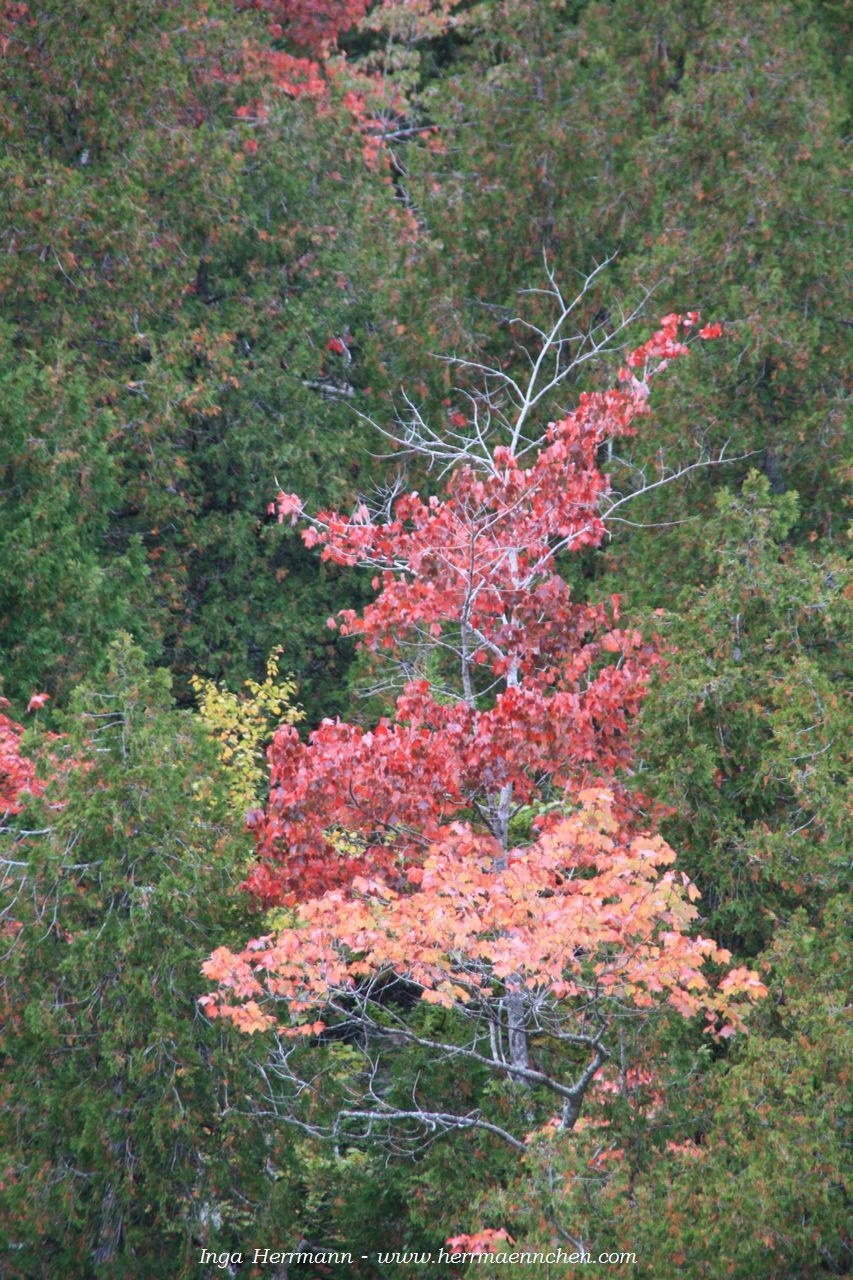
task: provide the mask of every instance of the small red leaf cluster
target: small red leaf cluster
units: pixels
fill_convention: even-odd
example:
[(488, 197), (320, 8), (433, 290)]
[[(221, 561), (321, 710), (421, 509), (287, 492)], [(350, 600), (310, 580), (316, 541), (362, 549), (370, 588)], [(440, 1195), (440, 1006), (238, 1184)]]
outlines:
[(251, 0), (248, 4), (244, 3), (240, 7), (258, 9), (268, 15), (271, 35), (276, 41), (283, 38), (317, 55), (323, 55), (336, 48), (340, 37), (363, 19), (369, 6), (368, 0)]
[[(373, 167), (381, 154), (384, 116), (401, 115), (405, 110), (404, 100), (379, 72), (366, 73), (349, 62), (339, 47), (340, 38), (362, 22), (370, 6), (369, 0), (244, 0), (240, 8), (259, 10), (267, 15), (271, 45), (248, 43), (245, 49), (246, 72), (268, 80), (273, 89), (292, 98), (312, 98), (321, 110), (328, 110), (333, 90), (338, 90), (341, 104), (355, 131), (361, 135), (365, 161)], [(425, 34), (439, 34), (441, 29), (413, 11), (409, 16), (413, 35), (423, 28)], [(258, 102), (237, 112), (262, 123), (266, 117), (266, 104)]]
[(461, 1234), (448, 1238), (445, 1243), (452, 1251), (473, 1254), (491, 1253), (495, 1251), (497, 1246), (503, 1244), (515, 1244), (514, 1238), (504, 1229), (493, 1230), (483, 1229), (474, 1234)]
[[(35, 762), (21, 752), (21, 742), (24, 732), (24, 727), (6, 715), (3, 709), (10, 705), (7, 699), (0, 697), (0, 817), (7, 817), (19, 813), (31, 799), (41, 794), (48, 784), (37, 775)], [(28, 711), (36, 710), (45, 704), (48, 694), (34, 694), (29, 703)]]

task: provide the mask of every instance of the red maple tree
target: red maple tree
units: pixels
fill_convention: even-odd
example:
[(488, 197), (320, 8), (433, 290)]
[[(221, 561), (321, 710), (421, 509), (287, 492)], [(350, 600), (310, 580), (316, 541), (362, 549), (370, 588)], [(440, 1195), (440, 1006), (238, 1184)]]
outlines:
[[(678, 333), (694, 321), (669, 315), (656, 335), (629, 357), (617, 390), (582, 395), (577, 410), (549, 426), (528, 467), (506, 443), (455, 468), (443, 494), (425, 499), (414, 491), (399, 497), (387, 519), (373, 517), (362, 503), (351, 517), (324, 511), (309, 521), (302, 538), (336, 564), (373, 566), (376, 598), (360, 615), (347, 609), (329, 623), (389, 660), (402, 684), (394, 714), (369, 729), (328, 719), (304, 742), (292, 726), (278, 730), (271, 749), (271, 791), (266, 812), (252, 815), (259, 859), (247, 883), (266, 906), (303, 900), (361, 875), (399, 878), (444, 832), (449, 821), (462, 815), (506, 850), (511, 821), (521, 808), (587, 787), (594, 777), (612, 780), (632, 763), (631, 722), (641, 704), (657, 650), (635, 628), (620, 629), (618, 597), (596, 605), (577, 601), (555, 565), (558, 554), (600, 545), (607, 529), (602, 507), (610, 486), (598, 463), (603, 444), (636, 431), (636, 419), (647, 412), (649, 381), (667, 362), (688, 352)], [(281, 520), (301, 518), (301, 502), (281, 492), (273, 506)], [(340, 852), (339, 829), (356, 838), (350, 853)]]
[[(614, 390), (582, 395), (578, 407), (532, 441), (521, 430), (537, 395), (532, 383), (523, 392), (506, 442), (489, 449), (476, 421), (441, 496), (401, 495), (380, 518), (361, 503), (350, 517), (327, 511), (309, 519), (302, 537), (336, 564), (373, 566), (376, 599), (359, 614), (347, 609), (330, 621), (402, 672), (395, 712), (370, 728), (328, 719), (303, 742), (292, 726), (279, 729), (270, 748), (271, 786), (267, 811), (251, 814), (259, 858), (246, 883), (264, 904), (294, 907), (293, 927), (253, 941), (239, 954), (220, 947), (204, 967), (220, 988), (204, 1005), (249, 1032), (279, 1026), (279, 1075), (302, 1090), (292, 1042), (335, 1025), (359, 1025), (368, 1054), (411, 1043), (487, 1065), (518, 1083), (546, 1088), (562, 1100), (562, 1125), (574, 1124), (587, 1089), (610, 1055), (609, 1041), (620, 1019), (667, 1005), (687, 1017), (705, 1009), (713, 1032), (726, 1035), (741, 1024), (737, 1006), (764, 990), (752, 973), (733, 969), (715, 989), (701, 969), (708, 958), (724, 966), (731, 958), (712, 941), (688, 935), (698, 891), (671, 867), (675, 855), (659, 838), (633, 833), (618, 776), (632, 761), (631, 725), (658, 654), (635, 629), (619, 629), (619, 602), (578, 603), (557, 570), (556, 555), (601, 544), (615, 501), (598, 462), (609, 440), (633, 433), (648, 404), (650, 379), (689, 350), (684, 340), (699, 317), (668, 315), (651, 338), (629, 356)], [(373, 1134), (377, 1125), (491, 1128), (521, 1148), (521, 1140), (483, 1117), (395, 1106), (380, 1092), (338, 1110), (337, 1118)], [(457, 1011), (473, 1029), (466, 1043), (415, 1034), (404, 1018), (390, 1015), (383, 991), (389, 983), (416, 990), (422, 999)], [(544, 1035), (582, 1057), (570, 1077), (532, 1065), (529, 1035)], [(302, 518), (299, 498), (280, 492), (273, 506), (280, 520)], [(513, 819), (527, 831), (515, 844)]]

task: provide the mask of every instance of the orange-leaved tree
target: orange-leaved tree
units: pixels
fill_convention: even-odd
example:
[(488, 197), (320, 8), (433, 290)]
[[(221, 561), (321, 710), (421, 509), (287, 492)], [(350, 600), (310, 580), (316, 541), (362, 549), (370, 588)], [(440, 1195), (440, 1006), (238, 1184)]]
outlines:
[[(361, 504), (350, 518), (329, 511), (308, 519), (303, 538), (337, 564), (374, 566), (376, 599), (360, 614), (345, 610), (334, 624), (392, 663), (401, 685), (394, 712), (369, 729), (328, 719), (303, 742), (293, 726), (279, 729), (270, 750), (271, 788), (267, 809), (251, 815), (259, 858), (246, 883), (265, 906), (284, 905), (291, 913), (285, 929), (251, 941), (241, 953), (219, 948), (204, 967), (219, 988), (203, 1005), (246, 1031), (278, 1031), (274, 1072), (290, 1089), (285, 1118), (348, 1141), (383, 1133), (397, 1150), (460, 1127), (488, 1129), (523, 1150), (523, 1137), (480, 1108), (464, 1110), (396, 1089), (389, 1058), (408, 1050), (465, 1062), (526, 1088), (526, 1116), (532, 1119), (535, 1089), (559, 1100), (561, 1125), (574, 1125), (592, 1080), (618, 1044), (619, 1024), (667, 1008), (689, 1018), (704, 1011), (712, 1034), (726, 1036), (742, 1024), (739, 1008), (764, 989), (752, 973), (734, 968), (715, 984), (704, 970), (707, 961), (726, 968), (731, 956), (710, 940), (690, 935), (698, 892), (672, 865), (675, 855), (659, 837), (637, 833), (619, 774), (632, 764), (631, 723), (658, 655), (636, 630), (618, 627), (619, 605), (577, 602), (555, 565), (556, 554), (600, 545), (609, 517), (627, 498), (614, 493), (599, 464), (615, 438), (632, 434), (648, 409), (650, 383), (672, 360), (686, 355), (698, 316), (667, 315), (655, 335), (629, 355), (614, 390), (581, 395), (578, 408), (534, 435), (531, 412), (574, 368), (559, 328), (572, 309), (561, 301), (561, 320), (546, 333), (526, 386), (489, 369), (472, 404), (472, 430), (440, 437), (415, 415), (401, 436), (403, 444), (451, 467), (442, 496), (391, 495), (382, 515)], [(330, 1111), (315, 1064), (306, 1066), (304, 1045), (343, 1039), (363, 1056), (363, 1068), (336, 1085)], [(412, 1019), (413, 999), (451, 1012), (447, 1023)], [(298, 497), (279, 492), (279, 519), (304, 517)], [(706, 326), (699, 337), (719, 337), (719, 326)]]

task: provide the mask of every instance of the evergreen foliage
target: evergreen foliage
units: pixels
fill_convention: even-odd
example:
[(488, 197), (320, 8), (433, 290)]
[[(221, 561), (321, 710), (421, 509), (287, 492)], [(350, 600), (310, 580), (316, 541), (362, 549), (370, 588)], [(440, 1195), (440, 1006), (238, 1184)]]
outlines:
[[(0, 841), (0, 1271), (16, 1280), (210, 1277), (228, 1272), (197, 1258), (255, 1246), (351, 1249), (358, 1262), (322, 1274), (385, 1280), (376, 1252), (515, 1238), (516, 1247), (635, 1251), (639, 1264), (612, 1274), (813, 1280), (850, 1273), (843, 1198), (849, 1172), (846, 891), (849, 797), (849, 583), (842, 517), (850, 468), (845, 439), (845, 5), (814, 0), (435, 0), (261, 0), (0, 3), (0, 298), (0, 678)], [(200, 1010), (207, 956), (295, 922), (290, 903), (266, 915), (240, 887), (252, 870), (250, 834), (297, 793), (268, 795), (267, 745), (280, 725), (300, 747), (326, 718), (344, 717), (359, 741), (395, 704), (379, 660), (326, 621), (357, 616), (376, 593), (364, 571), (320, 561), (285, 522), (290, 496), (347, 514), (419, 489), (425, 511), (447, 478), (375, 430), (405, 431), (415, 412), (441, 437), (469, 430), (480, 364), (523, 380), (531, 329), (549, 318), (548, 271), (566, 293), (609, 257), (571, 317), (579, 332), (641, 309), (610, 349), (571, 370), (535, 408), (535, 435), (590, 391), (604, 391), (658, 315), (695, 308), (724, 333), (669, 369), (635, 437), (601, 442), (594, 461), (621, 494), (647, 489), (597, 543), (555, 564), (579, 613), (619, 595), (622, 631), (657, 651), (633, 746), (611, 778), (637, 829), (659, 830), (700, 892), (698, 927), (767, 985), (742, 1034), (714, 1041), (695, 1026), (653, 1015), (622, 1028), (619, 1054), (600, 1072), (571, 1133), (546, 1123), (548, 1098), (430, 1046), (468, 1043), (464, 1010), (422, 1005), (404, 982), (379, 992), (374, 1012), (392, 1049), (377, 1087), (389, 1103), (487, 1115), (498, 1129), (530, 1134), (522, 1154), (488, 1130), (452, 1131), (397, 1158), (378, 1142), (320, 1141), (316, 1124), (365, 1086), (360, 1043), (345, 1018), (299, 1040), (295, 1062), (323, 1084), (300, 1095), (302, 1125), (284, 1126), (272, 1032), (246, 1037)], [(367, 846), (393, 863), (388, 833), (340, 821), (315, 833), (331, 880)], [(511, 817), (505, 840), (531, 847), (566, 801), (542, 788)], [(422, 652), (413, 664), (436, 688), (435, 717), (451, 715), (446, 656)], [(571, 1052), (533, 1034), (529, 1061), (546, 1075), (566, 1069)], [(505, 1275), (507, 1266), (470, 1263), (460, 1275)], [(330, 774), (345, 815), (347, 776)], [(411, 1262), (412, 1280), (441, 1269)]]

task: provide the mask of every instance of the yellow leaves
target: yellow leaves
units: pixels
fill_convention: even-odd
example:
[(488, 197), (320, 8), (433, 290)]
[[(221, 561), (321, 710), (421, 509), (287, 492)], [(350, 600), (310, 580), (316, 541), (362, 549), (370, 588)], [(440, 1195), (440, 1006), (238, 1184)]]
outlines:
[(266, 662), (266, 676), (262, 682), (251, 679), (244, 682), (245, 693), (235, 693), (201, 676), (192, 676), (190, 683), (199, 700), (200, 714), (210, 737), (219, 743), (220, 756), (230, 778), (229, 799), (235, 812), (242, 814), (257, 803), (267, 779), (265, 749), (279, 724), (293, 724), (302, 719), (302, 710), (290, 704), (297, 688), (293, 679), (279, 679), (279, 663), (281, 646), (272, 651)]
[[(328, 842), (342, 858), (350, 858), (355, 859), (363, 856), (366, 846), (366, 840), (358, 833), (351, 832), (342, 828), (332, 828), (327, 831)], [(370, 888), (367, 882), (358, 877), (361, 885), (356, 891), (365, 893), (377, 892), (375, 884)], [(355, 889), (355, 880), (352, 885)]]

